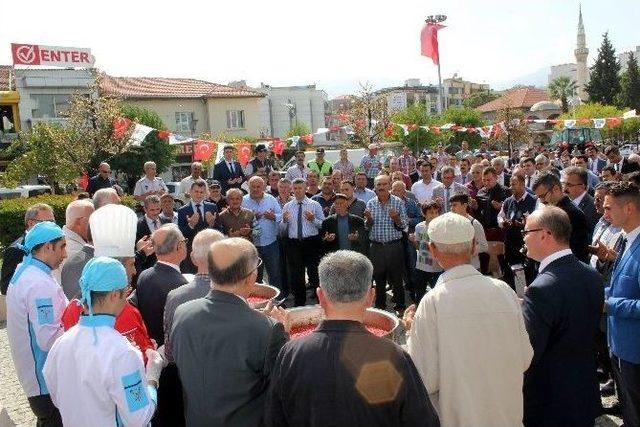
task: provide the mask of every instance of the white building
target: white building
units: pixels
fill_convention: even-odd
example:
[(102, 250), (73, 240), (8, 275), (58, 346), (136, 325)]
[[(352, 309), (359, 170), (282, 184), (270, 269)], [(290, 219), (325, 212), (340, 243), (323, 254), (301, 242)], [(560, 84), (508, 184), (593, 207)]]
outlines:
[(79, 93), (89, 94), (95, 80), (91, 69), (14, 69), (16, 90), (20, 93), (19, 109), (22, 129), (29, 130), (38, 122), (63, 122), (61, 115), (68, 107), (72, 94)]
[[(270, 136), (284, 138), (290, 129), (297, 123), (302, 123), (308, 126), (312, 132), (316, 132), (318, 128), (326, 127), (327, 94), (322, 90), (318, 90), (315, 85), (278, 87), (261, 84), (261, 86), (252, 89), (267, 95), (259, 101), (259, 111), (261, 123), (261, 136)], [(328, 134), (314, 136), (314, 143), (327, 142)]]
[(629, 59), (631, 53), (633, 52), (636, 61), (640, 61), (640, 46), (636, 46), (635, 51), (626, 51), (619, 54), (618, 54), (617, 58), (620, 64), (621, 68), (621, 72), (626, 72)]
[(559, 77), (569, 77), (573, 81), (577, 81), (577, 64), (573, 63), (568, 63), (564, 64), (555, 65), (550, 67), (550, 73), (548, 79), (549, 84), (554, 80)]

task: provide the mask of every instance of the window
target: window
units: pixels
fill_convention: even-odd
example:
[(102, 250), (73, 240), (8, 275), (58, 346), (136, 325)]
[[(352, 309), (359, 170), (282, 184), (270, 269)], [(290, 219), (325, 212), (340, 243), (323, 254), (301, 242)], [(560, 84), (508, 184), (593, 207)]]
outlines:
[(176, 132), (185, 133), (192, 133), (192, 127), (194, 112), (175, 112), (176, 128)]
[(31, 99), (36, 103), (36, 108), (32, 109), (32, 117), (36, 119), (47, 118), (60, 118), (64, 112), (68, 109), (71, 95), (61, 94), (32, 94)]
[(244, 116), (244, 110), (227, 110), (226, 114), (227, 120), (227, 129), (245, 129)]

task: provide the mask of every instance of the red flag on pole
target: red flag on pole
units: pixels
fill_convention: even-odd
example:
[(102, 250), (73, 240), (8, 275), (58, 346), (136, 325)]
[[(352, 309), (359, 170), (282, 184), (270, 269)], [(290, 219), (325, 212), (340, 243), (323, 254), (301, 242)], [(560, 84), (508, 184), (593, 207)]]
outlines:
[(119, 139), (124, 138), (128, 130), (132, 123), (130, 119), (123, 117), (116, 117), (113, 121), (113, 125), (112, 138)]
[(251, 144), (247, 143), (239, 143), (241, 144), (237, 144), (238, 156), (238, 161), (243, 167), (246, 166), (250, 159), (251, 155)]
[(421, 54), (424, 56), (430, 57), (433, 61), (435, 65), (439, 65), (439, 54), (437, 32), (446, 26), (434, 23), (426, 23), (421, 32)]
[(277, 138), (272, 141), (272, 151), (277, 155), (282, 155), (284, 148), (284, 142), (279, 138)]
[(213, 141), (202, 140), (198, 140), (194, 148), (193, 155), (194, 160), (199, 161), (205, 161), (209, 159), (214, 152), (216, 148), (216, 143)]

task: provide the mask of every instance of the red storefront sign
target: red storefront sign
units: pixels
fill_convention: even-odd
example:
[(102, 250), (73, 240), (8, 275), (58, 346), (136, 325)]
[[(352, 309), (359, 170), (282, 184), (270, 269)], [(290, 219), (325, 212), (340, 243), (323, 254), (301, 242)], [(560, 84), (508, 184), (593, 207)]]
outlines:
[(92, 68), (96, 59), (91, 54), (90, 49), (80, 48), (51, 46), (11, 43), (12, 51), (13, 65), (25, 65), (32, 66), (34, 65), (60, 67)]

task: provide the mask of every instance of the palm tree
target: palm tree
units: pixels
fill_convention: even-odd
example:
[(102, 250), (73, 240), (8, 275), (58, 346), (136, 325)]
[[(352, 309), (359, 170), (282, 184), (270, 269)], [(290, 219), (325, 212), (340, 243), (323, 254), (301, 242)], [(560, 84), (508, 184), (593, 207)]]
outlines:
[(552, 81), (549, 85), (548, 90), (549, 95), (554, 99), (559, 99), (561, 102), (561, 108), (563, 113), (568, 113), (568, 99), (576, 95), (577, 87), (577, 83), (569, 77), (565, 76), (560, 76)]

